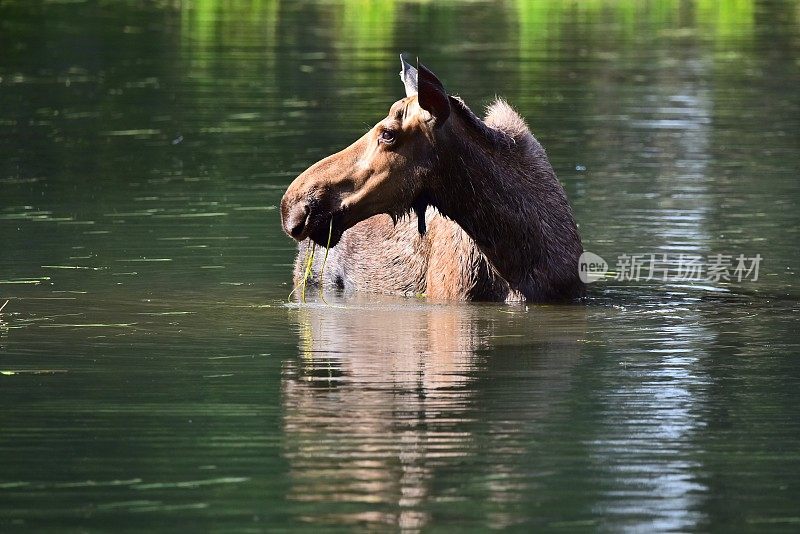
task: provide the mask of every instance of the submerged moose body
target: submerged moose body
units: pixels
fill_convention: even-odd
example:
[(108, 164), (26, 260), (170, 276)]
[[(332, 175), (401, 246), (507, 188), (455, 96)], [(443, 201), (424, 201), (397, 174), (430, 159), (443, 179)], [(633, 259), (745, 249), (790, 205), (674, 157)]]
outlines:
[(311, 243), (332, 245), (323, 271), (321, 253), (314, 258), (312, 277), (327, 287), (399, 294), (424, 294), (433, 299), (545, 302), (571, 300), (583, 296), (585, 288), (579, 277), (578, 261), (583, 249), (570, 205), (543, 149), (519, 115), (501, 99), (492, 103), (482, 121), (457, 97), (448, 95), (439, 79), (421, 64), (417, 70), (403, 59), (402, 77), (407, 96), (392, 105), (387, 116), (349, 147), (314, 164), (291, 183), (281, 202), (282, 225), (287, 234), (300, 242), (294, 273), (296, 283), (304, 277), (306, 252)]

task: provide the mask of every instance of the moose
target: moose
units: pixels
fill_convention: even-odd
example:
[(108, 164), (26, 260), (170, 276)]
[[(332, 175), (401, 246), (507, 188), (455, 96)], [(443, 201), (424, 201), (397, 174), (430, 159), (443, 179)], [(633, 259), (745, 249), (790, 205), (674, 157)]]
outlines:
[(579, 299), (585, 292), (578, 265), (583, 249), (571, 207), (544, 150), (520, 115), (499, 97), (488, 108), (483, 121), (472, 112), (461, 98), (448, 94), (439, 78), (423, 64), (411, 65), (401, 56), (401, 76), (407, 96), (391, 105), (388, 115), (350, 146), (312, 165), (291, 183), (280, 202), (283, 231), (300, 243), (294, 274), (295, 283), (304, 278), (306, 253), (313, 243), (329, 247), (326, 266), (318, 253), (311, 263), (313, 276), (322, 287), (410, 295), (425, 294), (428, 299), (442, 300), (555, 302)]

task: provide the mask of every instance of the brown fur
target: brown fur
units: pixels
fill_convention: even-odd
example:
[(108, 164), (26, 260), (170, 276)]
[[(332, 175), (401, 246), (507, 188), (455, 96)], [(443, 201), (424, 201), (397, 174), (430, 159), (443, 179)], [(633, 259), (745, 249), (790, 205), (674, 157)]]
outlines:
[[(302, 277), (309, 238), (324, 246), (333, 220), (332, 244), (322, 284), (346, 289), (406, 294), (424, 293), (434, 299), (551, 301), (580, 298), (585, 290), (578, 276), (578, 258), (583, 251), (571, 209), (544, 151), (520, 117), (501, 99), (491, 105), (483, 122), (458, 98), (448, 96), (449, 110), (442, 114), (441, 101), (425, 110), (422, 100), (430, 99), (423, 93), (395, 102), (388, 116), (350, 147), (315, 164), (294, 181), (285, 194), (281, 207), (284, 229), (301, 242), (295, 270), (295, 282)], [(407, 215), (412, 208), (425, 215), (427, 232), (420, 236), (416, 217)], [(321, 270), (322, 254), (315, 255), (314, 278)], [(394, 142), (383, 143), (381, 134), (385, 129), (394, 135)]]

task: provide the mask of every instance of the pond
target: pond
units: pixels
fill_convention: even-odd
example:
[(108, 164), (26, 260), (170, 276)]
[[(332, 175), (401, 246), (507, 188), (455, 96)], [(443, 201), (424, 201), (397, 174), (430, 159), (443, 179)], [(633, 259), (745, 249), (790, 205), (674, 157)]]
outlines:
[[(3, 3), (0, 7), (0, 309), (0, 531), (351, 530), (531, 529), (565, 531), (797, 530), (800, 519), (800, 289), (797, 284), (800, 189), (800, 4), (791, 1), (527, 2), (204, 1)], [(574, 305), (464, 304), (372, 295), (309, 295), (308, 303), (287, 302), (296, 245), (281, 232), (277, 206), (288, 183), (311, 163), (349, 144), (379, 119), (404, 92), (397, 74), (402, 50), (416, 55), (477, 111), (501, 94), (520, 111), (546, 149), (574, 207), (585, 248), (606, 261), (609, 273), (589, 287), (587, 302)]]

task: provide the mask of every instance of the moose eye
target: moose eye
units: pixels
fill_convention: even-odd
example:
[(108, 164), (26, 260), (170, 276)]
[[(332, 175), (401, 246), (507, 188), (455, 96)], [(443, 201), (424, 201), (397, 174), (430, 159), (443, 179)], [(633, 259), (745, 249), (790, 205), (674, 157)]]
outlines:
[(379, 140), (381, 143), (390, 144), (394, 142), (396, 138), (396, 135), (394, 131), (385, 129), (380, 132), (379, 136)]

